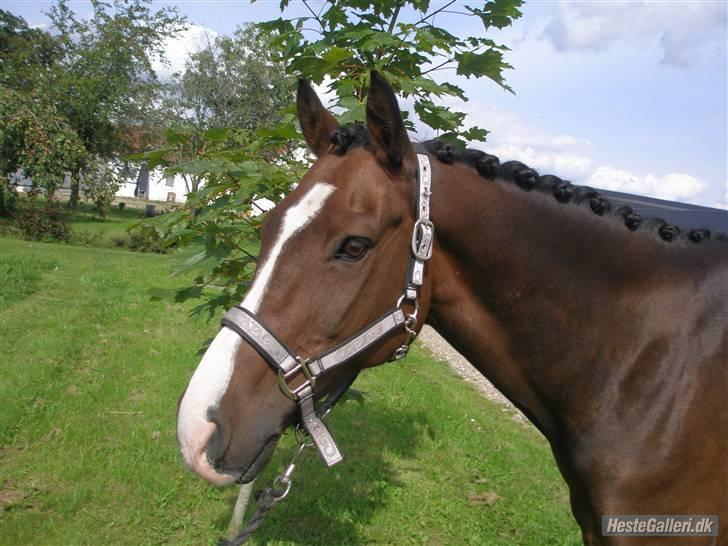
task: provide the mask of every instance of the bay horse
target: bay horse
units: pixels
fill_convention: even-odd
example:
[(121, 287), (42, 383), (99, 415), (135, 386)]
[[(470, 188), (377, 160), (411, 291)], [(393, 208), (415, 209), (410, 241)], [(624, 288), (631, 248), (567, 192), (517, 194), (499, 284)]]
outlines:
[[(654, 543), (655, 539), (601, 536), (602, 514), (715, 514), (728, 525), (728, 243), (725, 236), (704, 230), (682, 230), (661, 220), (643, 218), (630, 208), (610, 202), (593, 189), (575, 186), (554, 176), (542, 176), (517, 161), (500, 164), (496, 157), (474, 150), (458, 151), (439, 141), (420, 144), (410, 142), (394, 92), (379, 74), (373, 71), (366, 106), (366, 125), (341, 128), (306, 81), (300, 81), (296, 106), (303, 134), (317, 160), (293, 191), (268, 213), (262, 227), (260, 260), (253, 283), (244, 300), (211, 343), (180, 401), (177, 434), (185, 463), (202, 478), (217, 485), (252, 481), (266, 464), (283, 429), (301, 419), (317, 423), (312, 401), (347, 386), (361, 369), (378, 365), (403, 350), (427, 321), (515, 404), (546, 437), (570, 492), (571, 507), (586, 544)], [(717, 537), (691, 538), (689, 544), (728, 544), (728, 531)], [(322, 356), (314, 362), (293, 355), (329, 355), (337, 364), (327, 369)], [(381, 316), (398, 323), (371, 334)], [(663, 544), (685, 544), (685, 537), (661, 538)], [(429, 208), (425, 222), (418, 206), (424, 198)], [(308, 389), (308, 409), (302, 407), (302, 388)], [(430, 187), (420, 190), (424, 167)], [(327, 462), (338, 460), (335, 444), (332, 449)], [(414, 285), (412, 270), (425, 273)]]

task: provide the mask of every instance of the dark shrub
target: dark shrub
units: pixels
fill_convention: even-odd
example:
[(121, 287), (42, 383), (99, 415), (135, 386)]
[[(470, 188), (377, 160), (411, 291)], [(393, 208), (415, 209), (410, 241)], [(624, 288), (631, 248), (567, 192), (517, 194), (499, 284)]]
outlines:
[(70, 221), (68, 216), (61, 205), (56, 200), (49, 200), (41, 207), (35, 206), (32, 202), (27, 204), (17, 215), (17, 224), (25, 238), (32, 240), (48, 240), (69, 241), (71, 230)]
[(122, 235), (114, 236), (112, 239), (113, 245), (117, 247), (135, 251), (145, 252), (166, 253), (167, 249), (164, 245), (162, 240), (151, 230), (146, 230), (135, 229)]

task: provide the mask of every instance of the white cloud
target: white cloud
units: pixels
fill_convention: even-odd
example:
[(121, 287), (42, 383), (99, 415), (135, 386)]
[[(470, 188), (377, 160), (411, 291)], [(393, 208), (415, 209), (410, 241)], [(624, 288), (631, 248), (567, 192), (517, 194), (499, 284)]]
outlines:
[(642, 2), (601, 2), (559, 3), (554, 17), (545, 27), (542, 36), (550, 41), (558, 51), (587, 50), (601, 51), (624, 42), (640, 47), (654, 45), (661, 49), (663, 63), (683, 67), (702, 62), (725, 64), (725, 53), (727, 8), (724, 2)]
[(587, 184), (597, 188), (649, 196), (664, 199), (676, 201), (690, 201), (706, 189), (706, 184), (695, 177), (687, 174), (677, 173), (671, 173), (664, 176), (657, 176), (653, 174), (637, 175), (624, 170), (608, 166), (599, 166), (590, 175)]
[(563, 178), (580, 179), (588, 172), (592, 162), (590, 158), (580, 155), (550, 151), (538, 151), (534, 148), (529, 146), (525, 147), (513, 145), (487, 146), (487, 151), (499, 157), (502, 161), (517, 160), (535, 169), (543, 174), (556, 174)]
[(551, 133), (532, 126), (522, 120), (519, 115), (474, 101), (464, 102), (456, 100), (446, 101), (446, 106), (467, 113), (466, 121), (468, 125), (475, 125), (488, 128), (490, 132), (486, 144), (478, 143), (474, 146), (497, 156), (503, 161), (517, 160), (526, 164), (544, 174), (557, 174), (562, 177), (577, 180), (581, 179), (589, 173), (592, 165), (592, 159), (586, 154), (591, 147), (590, 141), (565, 133)]
[[(491, 131), (485, 144), (478, 143), (474, 146), (499, 157), (500, 161), (518, 160), (535, 169), (542, 174), (553, 174), (578, 184), (588, 185), (597, 188), (684, 202), (710, 203), (721, 208), (726, 208), (726, 203), (713, 204), (716, 198), (721, 198), (703, 181), (692, 175), (675, 172), (663, 175), (648, 174), (636, 174), (620, 168), (606, 165), (595, 166), (595, 156), (597, 152), (588, 140), (566, 133), (551, 133), (533, 126), (514, 113), (473, 101), (465, 103), (452, 99), (445, 105), (469, 114), (466, 119), (468, 124), (488, 127)], [(420, 126), (420, 136), (428, 130)]]
[(326, 76), (320, 85), (313, 83), (312, 86), (325, 108), (332, 108), (337, 100), (337, 96), (334, 90), (331, 89), (331, 85), (333, 81), (329, 76)]
[(152, 66), (159, 79), (164, 81), (170, 78), (173, 74), (184, 70), (185, 62), (190, 54), (205, 48), (209, 44), (213, 42), (218, 35), (216, 31), (200, 25), (190, 25), (187, 29), (174, 38), (167, 39), (165, 43), (166, 62), (164, 64), (159, 60), (153, 61)]

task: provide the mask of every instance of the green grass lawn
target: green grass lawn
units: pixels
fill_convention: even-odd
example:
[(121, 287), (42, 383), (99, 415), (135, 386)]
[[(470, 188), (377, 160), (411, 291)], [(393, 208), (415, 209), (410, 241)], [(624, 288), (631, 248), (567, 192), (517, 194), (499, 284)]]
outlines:
[[(176, 403), (199, 359), (198, 348), (218, 327), (188, 317), (191, 305), (150, 302), (146, 290), (184, 282), (169, 278), (170, 257), (109, 249), (0, 239), (0, 504), (0, 544), (213, 544), (226, 529), (238, 488), (215, 489), (185, 470), (178, 453), (174, 432)], [(328, 422), (346, 458), (331, 470), (326, 468), (309, 452), (296, 472), (292, 494), (271, 513), (252, 544), (340, 545), (345, 544), (577, 544), (581, 539), (569, 512), (567, 492), (545, 441), (533, 428), (520, 425), (423, 351), (417, 349), (409, 359), (364, 373), (355, 386), (369, 394), (364, 404), (347, 403), (336, 409)], [(291, 435), (284, 437), (260, 484), (286, 464), (294, 444)]]
[(112, 236), (123, 234), (129, 227), (140, 222), (143, 218), (143, 209), (127, 206), (121, 210), (116, 204), (110, 208), (109, 215), (106, 219), (99, 218), (92, 206), (87, 204), (82, 204), (77, 211), (74, 211), (71, 218), (72, 240), (92, 246), (112, 246)]
[[(108, 217), (101, 219), (93, 205), (88, 203), (81, 203), (76, 210), (66, 210), (70, 223), (71, 230), (69, 242), (74, 245), (111, 248), (115, 246), (113, 240), (114, 236), (125, 236), (128, 229), (143, 220), (145, 205), (154, 205), (158, 211), (165, 211), (170, 205), (165, 203), (140, 200), (128, 198), (115, 203), (110, 207)], [(13, 237), (22, 238), (22, 233), (15, 225), (12, 219), (0, 217), (0, 232)], [(24, 195), (20, 195), (21, 207), (43, 207), (46, 202), (41, 196), (30, 202)], [(124, 209), (118, 206), (120, 202), (124, 202)], [(65, 201), (62, 204), (65, 210)]]

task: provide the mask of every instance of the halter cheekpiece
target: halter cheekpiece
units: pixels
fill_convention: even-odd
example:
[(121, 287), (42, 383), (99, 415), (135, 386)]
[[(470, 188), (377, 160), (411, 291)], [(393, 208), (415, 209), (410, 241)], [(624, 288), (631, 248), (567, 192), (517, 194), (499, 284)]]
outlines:
[[(394, 353), (390, 360), (400, 360), (408, 354), (409, 347), (416, 335), (419, 290), (423, 283), (425, 263), (432, 257), (434, 226), (430, 218), (431, 174), (430, 162), (427, 153), (418, 153), (417, 194), (417, 218), (413, 229), (408, 270), (404, 292), (393, 309), (354, 335), (335, 347), (312, 357), (306, 358), (296, 355), (252, 312), (241, 306), (237, 306), (229, 310), (222, 319), (222, 325), (236, 332), (260, 354), (277, 374), (278, 384), (281, 392), (299, 405), (302, 426), (313, 442), (326, 465), (331, 466), (342, 460), (342, 456), (332, 436), (321, 419), (344, 394), (351, 384), (347, 384), (330, 396), (318, 409), (314, 402), (316, 378), (325, 372), (343, 364), (371, 347), (390, 333), (402, 327), (407, 334), (407, 339)], [(415, 308), (412, 313), (406, 314), (401, 307), (406, 301)]]

